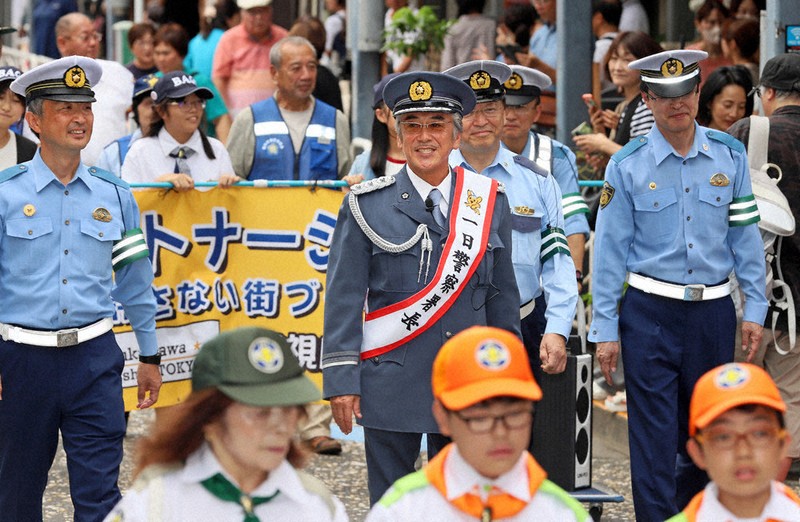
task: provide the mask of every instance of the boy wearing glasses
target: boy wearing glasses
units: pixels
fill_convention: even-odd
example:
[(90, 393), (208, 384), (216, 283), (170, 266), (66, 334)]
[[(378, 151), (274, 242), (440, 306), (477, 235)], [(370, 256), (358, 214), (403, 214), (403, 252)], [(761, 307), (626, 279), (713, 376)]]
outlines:
[(433, 364), (432, 385), (434, 397), (433, 413), (442, 433), (454, 440), (421, 470), (399, 479), (374, 507), (367, 518), (368, 522), (412, 520), (423, 514), (427, 521), (505, 520), (510, 521), (537, 520), (583, 521), (591, 520), (581, 505), (560, 488), (546, 479), (546, 473), (526, 450), (530, 436), (534, 401), (541, 399), (542, 393), (533, 377), (523, 343), (515, 334), (497, 328), (475, 326), (459, 333), (442, 346)]
[(696, 465), (707, 472), (712, 480), (702, 492), (698, 493), (681, 513), (671, 518), (670, 522), (689, 522), (755, 520), (774, 520), (779, 521), (800, 520), (800, 499), (790, 488), (774, 479), (791, 440), (784, 427), (783, 415), (786, 407), (773, 381), (762, 368), (746, 363), (729, 363), (711, 370), (698, 380), (692, 398), (690, 408), (688, 451)]

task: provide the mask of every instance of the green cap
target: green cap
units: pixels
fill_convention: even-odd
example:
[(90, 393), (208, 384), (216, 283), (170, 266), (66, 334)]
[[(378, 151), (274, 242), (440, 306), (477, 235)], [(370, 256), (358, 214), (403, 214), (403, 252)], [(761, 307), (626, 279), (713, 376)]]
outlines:
[(208, 388), (216, 388), (233, 400), (252, 406), (287, 406), (304, 404), (321, 399), (320, 391), (305, 374), (284, 336), (272, 330), (255, 327), (245, 327), (222, 333), (204, 344), (196, 357), (192, 377), (192, 390), (197, 391)]

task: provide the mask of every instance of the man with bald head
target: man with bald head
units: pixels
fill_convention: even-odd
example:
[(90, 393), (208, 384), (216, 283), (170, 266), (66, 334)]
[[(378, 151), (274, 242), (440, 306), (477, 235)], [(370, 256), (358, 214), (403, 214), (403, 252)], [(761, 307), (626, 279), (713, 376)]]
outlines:
[(117, 62), (98, 59), (102, 34), (96, 31), (91, 20), (83, 14), (75, 12), (62, 16), (55, 26), (57, 48), (63, 57), (75, 55), (95, 59), (103, 71), (102, 80), (94, 88), (96, 95), (95, 113), (103, 116), (95, 121), (92, 138), (81, 154), (82, 161), (88, 165), (95, 165), (103, 148), (110, 143), (128, 134), (126, 124), (127, 118), (126, 114), (133, 94), (133, 76), (126, 68)]

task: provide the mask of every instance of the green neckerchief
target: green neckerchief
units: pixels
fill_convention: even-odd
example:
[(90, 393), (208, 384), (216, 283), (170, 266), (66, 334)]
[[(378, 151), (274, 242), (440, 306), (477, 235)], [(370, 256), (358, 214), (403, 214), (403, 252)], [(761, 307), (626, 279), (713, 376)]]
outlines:
[(277, 496), (280, 491), (276, 491), (273, 495), (266, 497), (252, 497), (240, 491), (238, 487), (232, 483), (220, 473), (218, 473), (200, 483), (211, 493), (218, 498), (224, 501), (234, 502), (242, 506), (245, 513), (244, 522), (260, 522), (258, 518), (253, 511), (256, 506), (269, 502)]

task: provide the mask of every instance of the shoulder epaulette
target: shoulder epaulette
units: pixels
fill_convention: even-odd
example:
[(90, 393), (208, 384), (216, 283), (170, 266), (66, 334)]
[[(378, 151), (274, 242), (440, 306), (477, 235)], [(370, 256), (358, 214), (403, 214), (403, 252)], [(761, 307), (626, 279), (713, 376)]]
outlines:
[(0, 171), (0, 184), (5, 182), (28, 170), (27, 166), (23, 164), (19, 164)]
[(611, 159), (617, 163), (618, 163), (647, 143), (647, 138), (642, 136), (628, 142), (624, 147), (613, 155), (612, 155)]
[(552, 149), (552, 157), (562, 159), (567, 157), (566, 148), (564, 145), (559, 143), (557, 146), (555, 140), (553, 140), (554, 146)]
[(96, 177), (113, 184), (117, 185), (126, 189), (130, 188), (127, 182), (119, 178), (112, 173), (103, 169), (96, 167), (89, 167), (88, 170), (90, 174)]
[(741, 153), (745, 152), (745, 147), (743, 143), (732, 136), (726, 133), (713, 130), (708, 130), (705, 135), (710, 139), (720, 142), (726, 145), (730, 148), (737, 152)]
[(356, 195), (366, 194), (367, 193), (385, 188), (391, 185), (395, 182), (395, 176), (391, 175), (376, 178), (359, 183), (350, 187), (351, 192)]
[(543, 177), (547, 177), (549, 174), (548, 172), (533, 161), (526, 157), (521, 155), (515, 155), (514, 158), (515, 163), (530, 170)]
[(415, 472), (405, 476), (397, 480), (386, 494), (381, 498), (380, 503), (385, 507), (389, 507), (403, 497), (406, 493), (426, 487), (429, 483), (424, 468)]
[(498, 181), (497, 184), (497, 192), (504, 193), (507, 191), (503, 182)]

